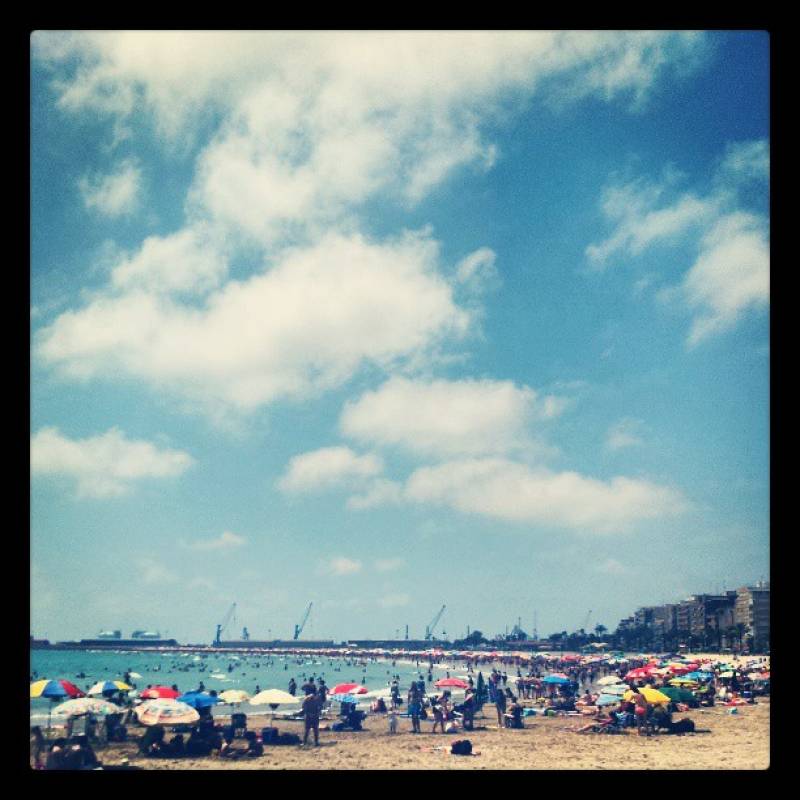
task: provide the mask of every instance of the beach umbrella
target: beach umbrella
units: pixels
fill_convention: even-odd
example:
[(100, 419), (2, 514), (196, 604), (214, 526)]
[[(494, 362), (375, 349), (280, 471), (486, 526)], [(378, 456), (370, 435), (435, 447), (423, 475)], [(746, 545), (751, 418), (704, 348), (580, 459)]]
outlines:
[(60, 704), (53, 710), (53, 714), (65, 716), (78, 716), (84, 714), (90, 713), (104, 716), (109, 714), (124, 713), (125, 709), (121, 708), (113, 703), (89, 697), (72, 699)]
[(602, 692), (605, 694), (612, 694), (620, 696), (626, 693), (629, 689), (628, 685), (623, 683), (618, 683), (620, 684), (607, 685), (603, 687)]
[(438, 688), (455, 688), (464, 689), (468, 688), (469, 684), (461, 679), (450, 677), (452, 678), (446, 678), (436, 681), (434, 685)]
[[(648, 703), (661, 704), (670, 702), (671, 698), (659, 691), (650, 687), (642, 687), (639, 691), (645, 698)], [(623, 700), (630, 700), (634, 697), (634, 693), (630, 690), (623, 695)]]
[(555, 684), (568, 684), (571, 682), (569, 678), (555, 674), (549, 675), (542, 679), (542, 683)]
[(612, 694), (602, 693), (595, 702), (595, 706), (602, 706), (615, 704), (620, 702), (621, 700), (620, 696)]
[(242, 703), (248, 701), (250, 697), (247, 692), (241, 690), (231, 689), (223, 692), (218, 695), (219, 699), (225, 703), (230, 705)]
[(698, 680), (708, 680), (714, 677), (714, 673), (711, 672), (695, 670), (682, 676), (683, 678), (697, 681)]
[(188, 692), (176, 698), (177, 701), (185, 703), (193, 708), (198, 709), (209, 707), (221, 702), (219, 697), (203, 692), (194, 691)]
[(735, 674), (736, 673), (732, 670), (727, 670), (727, 671), (720, 673), (719, 677), (722, 678), (733, 678)]
[(128, 674), (131, 678), (135, 678), (138, 679), (142, 678), (142, 675), (136, 672), (129, 672)]
[(70, 682), (63, 679), (51, 680), (43, 679), (30, 684), (30, 698), (46, 697), (51, 699), (69, 696), (73, 698), (79, 697), (83, 697), (84, 693), (76, 686)]
[(106, 693), (116, 693), (120, 691), (130, 691), (133, 687), (121, 681), (99, 681), (87, 691), (87, 695), (91, 697), (92, 696), (102, 695)]
[(604, 686), (612, 685), (621, 683), (621, 679), (615, 675), (607, 675), (597, 681), (597, 685)]
[(152, 687), (142, 690), (139, 694), (141, 698), (148, 699), (176, 699), (180, 694), (180, 692), (166, 686), (151, 686)]
[(172, 699), (157, 699), (145, 701), (133, 711), (141, 723), (145, 725), (153, 725), (162, 724), (166, 725), (189, 724), (197, 721), (200, 717), (198, 712), (188, 704)]
[(630, 670), (625, 676), (625, 680), (638, 679), (646, 678), (652, 673), (653, 669), (652, 667), (643, 667)]
[(685, 676), (677, 678), (668, 681), (669, 685), (678, 687), (683, 686), (690, 686), (695, 687), (698, 685), (698, 681), (694, 679), (688, 678)]
[(331, 695), (367, 694), (368, 690), (366, 687), (360, 684), (352, 683), (346, 683), (335, 686), (331, 691)]
[(271, 706), (277, 706), (283, 704), (298, 704), (302, 702), (302, 698), (297, 697), (279, 689), (268, 689), (260, 692), (253, 697), (249, 701), (251, 705), (262, 705), (267, 704)]
[(673, 702), (689, 703), (696, 699), (694, 695), (687, 689), (677, 686), (667, 686), (659, 688), (659, 691), (663, 694), (671, 698)]

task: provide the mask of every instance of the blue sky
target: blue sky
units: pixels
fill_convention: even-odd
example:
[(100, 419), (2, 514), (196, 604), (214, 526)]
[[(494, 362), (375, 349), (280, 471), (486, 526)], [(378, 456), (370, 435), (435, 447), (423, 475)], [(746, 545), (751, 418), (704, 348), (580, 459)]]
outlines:
[(315, 602), (306, 635), (324, 638), (419, 636), (443, 603), (442, 630), (454, 637), (476, 628), (493, 635), (518, 621), (544, 634), (601, 623), (611, 628), (636, 607), (741, 585), (769, 575), (769, 37), (762, 32), (117, 33), (35, 32), (31, 47), (31, 631), (55, 639), (92, 635), (102, 628), (157, 628), (184, 641), (207, 641), (232, 601), (253, 637), (289, 636), (308, 602)]

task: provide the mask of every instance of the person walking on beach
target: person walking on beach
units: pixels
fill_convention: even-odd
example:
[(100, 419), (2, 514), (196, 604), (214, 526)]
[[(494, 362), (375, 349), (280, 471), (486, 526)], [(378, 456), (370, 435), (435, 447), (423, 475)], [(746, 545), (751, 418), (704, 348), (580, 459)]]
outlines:
[(307, 744), (309, 732), (313, 731), (315, 746), (319, 746), (319, 727), (321, 707), (320, 696), (316, 692), (307, 694), (303, 702), (302, 707), (304, 718), (304, 734), (303, 745)]
[(504, 728), (504, 716), (506, 709), (506, 694), (501, 690), (497, 689), (495, 695), (495, 704), (498, 716), (498, 724), (500, 728)]
[(408, 709), (412, 724), (412, 733), (421, 733), (420, 726), (420, 716), (422, 708), (422, 697), (418, 685), (412, 682), (408, 692)]
[(288, 691), (293, 697), (296, 693), (297, 685), (295, 679), (292, 677), (289, 682), (288, 687)]

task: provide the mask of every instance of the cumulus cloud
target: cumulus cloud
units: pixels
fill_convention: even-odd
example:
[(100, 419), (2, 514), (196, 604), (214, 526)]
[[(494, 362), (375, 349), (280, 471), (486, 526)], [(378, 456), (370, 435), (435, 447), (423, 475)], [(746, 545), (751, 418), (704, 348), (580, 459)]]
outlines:
[(448, 506), (465, 513), (472, 513), (513, 522), (547, 524), (588, 532), (606, 533), (627, 527), (635, 522), (679, 513), (688, 506), (678, 491), (643, 480), (616, 477), (606, 482), (583, 476), (574, 472), (553, 472), (498, 458), (458, 460), (416, 470), (409, 478), (406, 485), (406, 496), (410, 501)]
[(440, 342), (461, 338), (469, 328), (469, 314), (455, 304), (451, 287), (438, 273), (438, 244), (423, 233), (375, 244), (360, 236), (328, 235), (315, 245), (288, 250), (267, 271), (242, 281), (231, 281), (198, 304), (187, 305), (162, 292), (140, 288), (168, 270), (166, 253), (176, 248), (190, 259), (187, 267), (171, 273), (173, 281), (184, 288), (200, 277), (214, 277), (217, 262), (205, 258), (197, 241), (159, 240), (114, 274), (129, 288), (123, 293), (102, 293), (80, 310), (62, 313), (53, 323), (36, 333), (36, 355), (71, 378), (130, 376), (211, 408), (247, 412), (280, 398), (300, 399), (343, 384), (365, 363), (386, 367), (434, 349)]
[[(60, 106), (68, 113), (97, 112), (123, 123), (144, 111), (162, 136), (173, 143), (189, 137), (200, 121), (223, 120), (212, 142), (201, 152), (193, 194), (195, 206), (261, 241), (270, 241), (293, 226), (328, 222), (380, 192), (414, 204), (427, 195), (457, 169), (471, 163), (486, 169), (497, 156), (483, 129), (511, 99), (524, 100), (543, 89), (555, 97), (577, 99), (592, 94), (607, 100), (626, 95), (641, 103), (672, 64), (686, 64), (707, 48), (703, 33), (654, 31), (569, 31), (243, 32), (118, 31), (114, 32), (36, 32), (32, 38), (33, 58), (59, 72), (54, 85)], [(558, 89), (546, 87), (558, 78)]]
[(30, 438), (31, 470), (33, 475), (62, 475), (75, 479), (79, 496), (98, 497), (118, 496), (127, 493), (135, 482), (147, 479), (175, 477), (180, 475), (193, 464), (192, 456), (182, 451), (158, 448), (150, 442), (139, 440), (129, 440), (121, 430), (113, 428), (103, 434), (83, 439), (71, 439), (62, 435), (56, 427), (45, 427)]
[(564, 405), (555, 398), (542, 397), (529, 387), (519, 387), (510, 381), (478, 380), (414, 380), (395, 376), (376, 390), (364, 393), (360, 398), (346, 404), (340, 418), (340, 429), (344, 435), (370, 445), (399, 447), (417, 454), (443, 456), (467, 454), (503, 453), (536, 447), (530, 432), (532, 422), (551, 418), (559, 414)]
[(141, 170), (136, 163), (130, 160), (125, 160), (118, 165), (115, 171), (107, 175), (95, 174), (82, 177), (79, 181), (79, 187), (86, 207), (97, 211), (107, 217), (120, 217), (135, 211), (139, 204), (142, 187), (142, 175)]
[(241, 547), (247, 542), (246, 538), (240, 535), (225, 530), (220, 536), (212, 539), (183, 543), (189, 549), (201, 551), (218, 551), (234, 549)]
[(277, 484), (281, 490), (288, 493), (301, 492), (362, 481), (383, 472), (382, 460), (371, 454), (359, 456), (347, 447), (329, 447), (295, 456), (291, 459), (286, 472)]

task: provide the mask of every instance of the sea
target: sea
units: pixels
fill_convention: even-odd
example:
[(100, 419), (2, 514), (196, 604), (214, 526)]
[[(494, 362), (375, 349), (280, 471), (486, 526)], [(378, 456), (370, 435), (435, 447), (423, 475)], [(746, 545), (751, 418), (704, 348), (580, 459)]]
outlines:
[[(138, 691), (149, 685), (176, 685), (181, 692), (197, 690), (202, 682), (206, 691), (215, 690), (219, 693), (229, 689), (240, 689), (252, 695), (261, 690), (276, 688), (287, 691), (290, 678), (294, 678), (299, 689), (309, 677), (323, 678), (330, 689), (341, 683), (360, 683), (370, 691), (387, 690), (396, 675), (404, 696), (411, 682), (422, 676), (432, 691), (434, 681), (444, 677), (466, 677), (466, 665), (443, 663), (434, 665), (428, 681), (428, 662), (404, 659), (381, 660), (340, 657), (266, 654), (162, 651), (76, 650), (52, 650), (36, 649), (30, 651), (31, 681), (43, 679), (66, 679), (84, 691), (102, 680), (122, 680), (126, 672), (137, 673), (143, 677), (131, 680)], [(61, 701), (33, 698), (30, 702), (31, 725), (47, 723), (48, 715)], [(220, 703), (212, 709), (216, 716), (229, 716), (233, 710), (251, 713), (269, 713), (269, 706), (251, 706), (245, 702), (234, 707)]]

